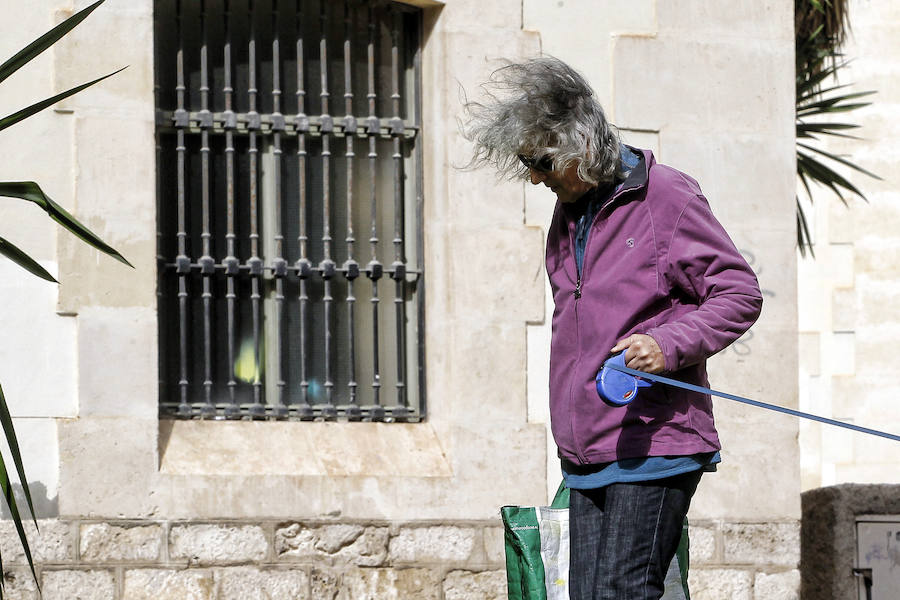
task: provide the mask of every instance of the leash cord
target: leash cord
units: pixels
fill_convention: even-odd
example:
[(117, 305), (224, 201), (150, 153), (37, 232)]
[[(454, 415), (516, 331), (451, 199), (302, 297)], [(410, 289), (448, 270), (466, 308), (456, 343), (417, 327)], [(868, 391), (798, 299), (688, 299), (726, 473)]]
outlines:
[(637, 377), (705, 394), (713, 395), (753, 406), (819, 422), (893, 440), (900, 441), (900, 436), (816, 415), (731, 394), (710, 389), (669, 378), (632, 369), (626, 366), (614, 364), (610, 361), (603, 366)]

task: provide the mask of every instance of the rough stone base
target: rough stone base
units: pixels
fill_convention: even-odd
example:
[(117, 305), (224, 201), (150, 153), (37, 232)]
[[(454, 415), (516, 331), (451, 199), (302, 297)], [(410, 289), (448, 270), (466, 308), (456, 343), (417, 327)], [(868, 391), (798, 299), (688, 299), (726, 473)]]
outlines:
[[(343, 522), (323, 520), (313, 522), (48, 520), (40, 523), (40, 536), (32, 530), (29, 537), (44, 600), (503, 600), (507, 598), (503, 533), (498, 521), (444, 523)], [(798, 594), (799, 525), (795, 523), (729, 523), (710, 521), (691, 524), (691, 582), (694, 600), (797, 600)], [(6, 577), (5, 599), (38, 600), (38, 594), (10, 521), (0, 522), (0, 546)]]

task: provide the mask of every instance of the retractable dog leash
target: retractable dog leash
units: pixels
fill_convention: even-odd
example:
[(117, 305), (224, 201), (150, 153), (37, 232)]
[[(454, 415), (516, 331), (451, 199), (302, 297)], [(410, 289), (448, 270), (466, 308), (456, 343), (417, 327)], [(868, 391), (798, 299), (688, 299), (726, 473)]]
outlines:
[(900, 436), (812, 414), (754, 400), (710, 389), (669, 378), (636, 370), (625, 366), (625, 353), (621, 352), (606, 360), (596, 376), (596, 386), (599, 396), (605, 401), (614, 406), (625, 406), (637, 397), (639, 388), (649, 386), (656, 382), (705, 394), (713, 395), (746, 404), (859, 432), (899, 441)]

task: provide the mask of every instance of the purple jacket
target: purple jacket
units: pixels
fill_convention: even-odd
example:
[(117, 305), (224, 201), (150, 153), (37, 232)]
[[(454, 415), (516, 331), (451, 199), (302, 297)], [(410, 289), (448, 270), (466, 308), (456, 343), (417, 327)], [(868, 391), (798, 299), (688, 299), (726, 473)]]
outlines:
[(550, 370), (550, 406), (552, 430), (561, 457), (577, 464), (594, 464), (635, 457), (696, 454), (720, 449), (709, 396), (658, 384), (640, 390), (638, 398), (625, 407), (612, 408), (599, 399), (593, 378), (617, 341), (635, 332), (651, 335), (661, 347), (669, 376), (697, 385), (708, 386), (705, 360), (741, 336), (759, 316), (762, 300), (756, 277), (712, 212), (695, 179), (657, 162), (650, 151), (643, 151), (644, 159), (594, 218), (585, 250), (581, 281), (577, 277), (574, 236), (577, 218), (570, 205), (558, 204), (548, 233), (546, 264), (555, 303), (552, 327)]

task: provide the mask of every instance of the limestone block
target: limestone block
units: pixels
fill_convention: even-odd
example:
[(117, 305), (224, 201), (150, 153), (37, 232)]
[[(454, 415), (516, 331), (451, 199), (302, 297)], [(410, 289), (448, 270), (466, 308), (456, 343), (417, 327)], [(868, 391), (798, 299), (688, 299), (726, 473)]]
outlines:
[(10, 569), (3, 572), (3, 596), (4, 600), (38, 600), (37, 587), (29, 569)]
[(770, 574), (762, 573), (757, 573), (755, 577), (754, 590), (754, 600), (799, 600), (800, 578), (800, 574), (798, 570), (792, 570), (787, 572)]
[(371, 477), (406, 476), (438, 477), (451, 475), (451, 471), (433, 427), (427, 423), (404, 424), (394, 423), (341, 423), (167, 421), (160, 424), (161, 436), (165, 439), (160, 468), (163, 473), (197, 475), (202, 474), (240, 476), (264, 475), (365, 476)]
[(336, 600), (338, 594), (340, 590), (341, 584), (340, 575), (335, 571), (319, 568), (313, 568), (310, 574), (310, 590), (311, 598), (318, 600)]
[(78, 364), (95, 366), (80, 369), (78, 382), (79, 416), (126, 417), (132, 416), (148, 419), (158, 416), (157, 311), (148, 307), (113, 308), (101, 307), (86, 307), (81, 309), (78, 318)]
[(248, 561), (258, 561), (266, 558), (268, 551), (268, 543), (264, 532), (260, 526), (243, 526), (209, 525), (183, 525), (172, 527), (169, 536), (169, 557), (174, 560), (187, 560), (192, 563), (226, 563)]
[(213, 573), (207, 570), (184, 570), (180, 571), (155, 569), (134, 569), (125, 571), (123, 600), (215, 600), (215, 585)]
[[(0, 264), (0, 308), (7, 319), (4, 326), (4, 343), (0, 349), (0, 379), (11, 414), (15, 417), (67, 417), (77, 415), (76, 324), (74, 318), (55, 315), (59, 287), (31, 275), (4, 257)], [(41, 424), (46, 431), (39, 434), (41, 445), (46, 447), (55, 442), (55, 425), (53, 421), (30, 419), (32, 423)], [(12, 228), (6, 227), (2, 235), (36, 259), (35, 244), (25, 238), (19, 239), (6, 233)], [(41, 266), (59, 279), (57, 263), (41, 259)], [(18, 222), (21, 216), (10, 211), (0, 215), (0, 221), (7, 223)], [(25, 435), (19, 434), (20, 441), (26, 443), (31, 439), (38, 443), (35, 431)], [(23, 458), (29, 466), (35, 462), (23, 454)], [(32, 476), (36, 475), (30, 466), (28, 473)], [(4, 199), (1, 204), (7, 204), (10, 200)]]
[(123, 255), (135, 268), (130, 268), (90, 247), (71, 235), (58, 236), (58, 252), (62, 285), (59, 291), (60, 310), (75, 312), (86, 306), (127, 307), (156, 307), (156, 229), (154, 155), (153, 145), (145, 142), (154, 138), (154, 123), (131, 119), (116, 118), (108, 115), (76, 118), (75, 137), (78, 176), (76, 182), (77, 215), (84, 224)]
[(501, 563), (505, 564), (505, 552), (504, 529), (501, 527), (488, 527), (483, 530), (485, 556), (488, 563)]
[[(502, 0), (487, 3), (476, 0), (454, 0), (446, 3), (441, 14), (442, 25), (446, 28), (451, 30), (460, 29), (466, 31), (473, 29), (489, 28), (508, 29), (513, 31), (521, 30), (522, 26), (520, 1)], [(472, 19), (472, 15), (477, 15), (477, 19)]]
[(452, 571), (448, 573), (443, 582), (444, 600), (467, 600), (471, 598), (477, 598), (487, 600), (507, 600), (507, 581), (506, 572), (502, 570), (475, 573), (466, 571)]
[(773, 564), (796, 568), (799, 561), (800, 539), (800, 523), (727, 523), (723, 525), (724, 558), (727, 563), (750, 564)]
[(361, 566), (381, 566), (387, 557), (387, 546), (389, 531), (387, 527), (366, 527), (350, 524), (329, 525), (309, 529), (300, 524), (295, 523), (275, 530), (275, 554), (280, 558), (289, 559), (313, 559), (328, 558), (341, 562), (347, 562)]
[(87, 562), (158, 561), (161, 557), (163, 531), (161, 525), (133, 526), (118, 526), (104, 523), (84, 524), (80, 526), (80, 559)]
[(42, 574), (42, 595), (44, 600), (114, 600), (116, 595), (116, 587), (113, 572), (105, 570), (91, 570), (87, 571), (73, 570), (44, 570)]
[(460, 562), (465, 561), (470, 557), (476, 543), (476, 533), (473, 529), (450, 526), (435, 526), (431, 527), (412, 528), (408, 527), (402, 528), (397, 536), (391, 539), (389, 547), (389, 554), (391, 561), (412, 563), (445, 562)]
[(696, 524), (691, 523), (689, 529), (690, 551), (690, 560), (691, 564), (706, 564), (714, 562), (718, 562), (717, 543), (717, 534), (718, 530), (715, 524), (709, 525)]
[(656, 31), (655, 1), (647, 0), (605, 0), (600, 9), (594, 0), (570, 0), (554, 2), (543, 0), (524, 0), (522, 6), (523, 28), (540, 32), (543, 52), (556, 57), (572, 65), (588, 79), (597, 94), (601, 104), (608, 108), (611, 93), (609, 45), (610, 38), (615, 34), (624, 32), (651, 35)]
[(222, 569), (215, 572), (217, 594), (216, 600), (304, 600), (309, 598), (309, 579), (307, 573), (301, 570), (276, 570), (268, 569), (264, 570), (246, 567), (235, 567), (237, 568)]
[[(40, 520), (38, 524), (40, 533), (36, 532), (32, 521), (23, 521), (31, 553), (35, 562), (42, 563), (57, 563), (71, 561), (75, 558), (74, 543), (70, 524), (64, 521), (52, 520)], [(17, 533), (11, 520), (2, 519), (0, 523), (0, 556), (5, 564), (23, 564), (27, 562)]]
[(158, 500), (147, 494), (158, 467), (157, 448), (158, 419), (116, 418), (80, 418), (58, 421), (60, 465), (59, 488), (59, 509), (61, 514), (78, 515), (85, 518), (118, 517), (138, 518), (152, 516), (158, 509)]
[(734, 569), (695, 569), (690, 569), (689, 578), (689, 586), (692, 600), (752, 600), (753, 573), (750, 571)]
[(439, 600), (440, 594), (439, 578), (436, 573), (428, 569), (413, 568), (411, 569), (354, 569), (343, 574), (340, 589), (335, 600)]

